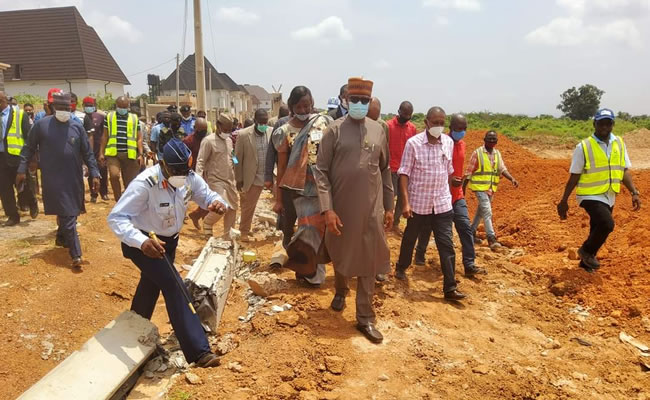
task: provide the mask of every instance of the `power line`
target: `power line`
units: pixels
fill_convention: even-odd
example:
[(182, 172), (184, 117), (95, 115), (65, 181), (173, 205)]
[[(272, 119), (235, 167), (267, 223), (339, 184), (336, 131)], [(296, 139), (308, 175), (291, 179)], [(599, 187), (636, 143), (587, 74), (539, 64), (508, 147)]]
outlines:
[(144, 73), (162, 66), (169, 63), (169, 62), (174, 61), (176, 57), (175, 56), (170, 59), (163, 62), (162, 63), (144, 70), (127, 76), (127, 77), (131, 77)]
[(216, 59), (217, 57), (216, 49), (213, 30), (212, 25), (212, 15), (210, 9), (210, 5), (209, 7), (210, 0), (206, 0), (208, 13), (208, 20), (210, 29), (212, 46), (213, 48), (213, 65), (216, 70), (217, 66)]

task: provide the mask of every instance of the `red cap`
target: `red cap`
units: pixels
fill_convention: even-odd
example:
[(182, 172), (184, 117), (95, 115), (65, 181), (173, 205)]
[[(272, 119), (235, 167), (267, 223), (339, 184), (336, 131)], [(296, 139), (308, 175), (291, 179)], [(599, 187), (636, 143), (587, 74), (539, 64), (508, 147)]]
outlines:
[(64, 92), (60, 89), (56, 88), (51, 88), (48, 92), (47, 99), (48, 103), (53, 103), (53, 94), (56, 93), (62, 93)]
[(82, 104), (95, 104), (95, 99), (89, 96), (83, 98)]

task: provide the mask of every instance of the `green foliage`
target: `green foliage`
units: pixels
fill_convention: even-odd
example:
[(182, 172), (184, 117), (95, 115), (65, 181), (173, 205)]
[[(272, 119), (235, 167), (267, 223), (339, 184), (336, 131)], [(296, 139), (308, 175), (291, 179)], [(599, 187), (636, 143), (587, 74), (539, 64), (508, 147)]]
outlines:
[(192, 398), (192, 394), (181, 390), (177, 390), (175, 391), (168, 396), (169, 400), (189, 400)]
[(21, 107), (26, 103), (29, 103), (36, 107), (42, 106), (45, 102), (46, 99), (44, 97), (32, 95), (30, 94), (23, 94), (25, 93), (13, 96)]
[(113, 99), (112, 93), (109, 92), (102, 95), (99, 91), (96, 95), (92, 96), (96, 99), (97, 109), (101, 110), (106, 111), (114, 110), (115, 106), (115, 99)]
[(581, 120), (585, 121), (590, 119), (597, 111), (600, 105), (600, 99), (605, 92), (599, 89), (595, 85), (586, 84), (577, 89), (573, 87), (561, 94), (562, 101), (557, 107), (557, 109), (561, 110), (565, 116), (573, 120)]

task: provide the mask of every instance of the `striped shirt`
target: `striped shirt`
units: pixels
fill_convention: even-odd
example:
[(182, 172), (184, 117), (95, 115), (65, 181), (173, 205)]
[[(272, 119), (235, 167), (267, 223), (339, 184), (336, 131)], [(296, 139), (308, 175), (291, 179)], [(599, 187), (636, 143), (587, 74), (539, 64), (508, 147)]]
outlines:
[(408, 192), (408, 200), (413, 212), (421, 215), (440, 214), (452, 210), (452, 198), (449, 186), (449, 177), (454, 171), (452, 161), (454, 144), (452, 139), (446, 135), (441, 135), (438, 143), (432, 144), (428, 142), (427, 132), (422, 132), (410, 138), (405, 146), (400, 167), (397, 172), (400, 175), (405, 175), (409, 177)]
[[(117, 143), (117, 153), (123, 153), (127, 152), (127, 127), (128, 119), (130, 114), (122, 115), (115, 113), (116, 118), (117, 130), (117, 137), (116, 135)], [(109, 119), (105, 117), (104, 126), (110, 134)], [(137, 130), (140, 131), (139, 122), (136, 126)]]

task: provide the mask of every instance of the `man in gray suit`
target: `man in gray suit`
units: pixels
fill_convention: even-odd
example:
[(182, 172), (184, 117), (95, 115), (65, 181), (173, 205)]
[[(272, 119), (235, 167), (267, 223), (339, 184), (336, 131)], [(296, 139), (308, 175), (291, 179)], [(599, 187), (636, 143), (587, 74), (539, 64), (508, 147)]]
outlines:
[(262, 109), (258, 109), (254, 116), (254, 124), (239, 131), (235, 147), (235, 155), (238, 162), (235, 165), (235, 176), (237, 188), (241, 193), (240, 198), (241, 219), (239, 228), (242, 241), (248, 241), (253, 217), (258, 200), (263, 189), (265, 161), (271, 130), (268, 125), (268, 113)]

